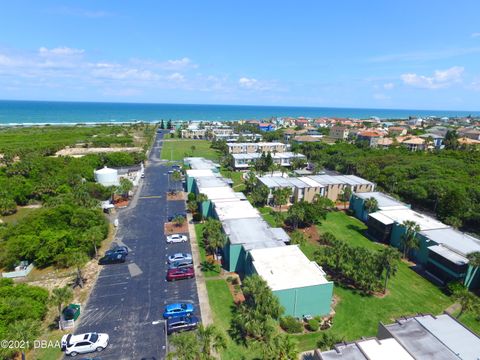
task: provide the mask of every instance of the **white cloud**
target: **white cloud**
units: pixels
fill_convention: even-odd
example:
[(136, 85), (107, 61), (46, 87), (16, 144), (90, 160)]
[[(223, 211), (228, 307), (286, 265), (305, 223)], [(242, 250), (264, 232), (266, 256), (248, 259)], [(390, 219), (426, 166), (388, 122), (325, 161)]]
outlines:
[(425, 51), (417, 51), (402, 53), (381, 55), (369, 58), (368, 61), (373, 63), (396, 62), (407, 62), (411, 61), (415, 62), (422, 61), (426, 61), (444, 59), (467, 55), (476, 54), (480, 53), (480, 47), (472, 47), (470, 48), (451, 48), (439, 50)]
[(408, 85), (420, 88), (433, 89), (445, 88), (455, 83), (461, 82), (464, 69), (463, 67), (455, 66), (445, 70), (436, 70), (432, 76), (419, 75), (415, 73), (410, 73), (402, 74), (401, 78), (406, 85)]
[(117, 64), (103, 63), (95, 64), (91, 74), (96, 78), (104, 79), (121, 80), (153, 81), (160, 79), (159, 75), (149, 70), (133, 68)]
[(474, 38), (480, 37), (480, 32), (475, 32), (471, 34), (471, 37)]
[(66, 47), (60, 47), (49, 49), (45, 47), (40, 47), (38, 51), (39, 51), (40, 56), (46, 57), (49, 56), (69, 56), (80, 55), (86, 52), (82, 49), (78, 49)]
[(388, 83), (385, 83), (383, 86), (384, 89), (389, 90), (393, 89), (395, 85), (393, 84), (395, 83), (391, 83), (392, 82)]
[(376, 93), (372, 95), (375, 100), (389, 100), (390, 98), (391, 97), (382, 93)]
[(247, 89), (253, 89), (259, 86), (259, 82), (257, 79), (253, 78), (241, 77), (238, 82), (240, 87)]
[(176, 71), (188, 69), (193, 69), (198, 68), (198, 65), (194, 63), (189, 57), (184, 57), (179, 59), (173, 59), (165, 61), (161, 61), (141, 59), (135, 58), (131, 59), (131, 63), (140, 66), (159, 69), (164, 70)]
[(167, 79), (172, 81), (175, 82), (181, 82), (185, 81), (185, 76), (177, 72), (175, 72), (167, 77)]

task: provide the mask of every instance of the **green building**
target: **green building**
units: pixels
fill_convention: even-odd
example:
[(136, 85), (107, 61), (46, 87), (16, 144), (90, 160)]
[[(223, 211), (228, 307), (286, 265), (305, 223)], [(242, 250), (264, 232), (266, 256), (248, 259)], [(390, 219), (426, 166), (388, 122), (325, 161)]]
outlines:
[(333, 282), (327, 280), (326, 275), (320, 266), (315, 262), (308, 259), (303, 253), (297, 245), (290, 245), (281, 247), (257, 249), (250, 250), (248, 259), (252, 272), (261, 276), (279, 299), (281, 304), (285, 310), (285, 314), (296, 317), (301, 318), (306, 315), (318, 316), (316, 315), (324, 316), (330, 313), (333, 290)]
[(410, 205), (405, 204), (397, 200), (390, 196), (380, 192), (365, 192), (363, 193), (356, 193), (352, 194), (350, 201), (350, 209), (353, 213), (355, 217), (364, 222), (368, 220), (369, 211), (365, 208), (365, 203), (367, 199), (372, 198), (376, 200), (377, 204), (377, 209), (371, 212), (374, 212), (381, 210), (394, 210), (410, 208)]

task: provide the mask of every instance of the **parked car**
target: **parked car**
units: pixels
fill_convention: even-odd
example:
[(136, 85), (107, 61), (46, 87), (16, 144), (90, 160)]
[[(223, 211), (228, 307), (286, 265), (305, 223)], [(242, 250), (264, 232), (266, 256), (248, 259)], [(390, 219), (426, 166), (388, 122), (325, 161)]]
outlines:
[(199, 319), (197, 317), (193, 316), (181, 316), (183, 317), (179, 317), (168, 319), (167, 322), (167, 334), (169, 335), (175, 332), (187, 331), (196, 329), (197, 328), (199, 323)]
[(185, 218), (186, 220), (186, 213), (184, 212), (180, 212), (178, 213), (174, 213), (176, 214), (172, 215), (167, 218), (168, 222), (172, 222), (176, 217), (181, 216)]
[(77, 335), (69, 334), (62, 337), (61, 341), (62, 351), (65, 351), (66, 355), (75, 356), (81, 354), (104, 350), (108, 346), (109, 340), (108, 334), (102, 333), (97, 333), (93, 332), (91, 333), (86, 333)]
[(120, 263), (124, 263), (126, 260), (126, 255), (124, 254), (113, 254), (106, 255), (99, 259), (98, 264), (100, 265), (104, 265)]
[(186, 316), (192, 315), (194, 311), (194, 307), (193, 304), (187, 303), (173, 303), (166, 306), (163, 315), (164, 318), (167, 319), (175, 317)]
[(188, 237), (185, 235), (178, 234), (174, 234), (172, 235), (168, 235), (166, 239), (167, 243), (175, 243), (186, 242), (188, 241)]
[(190, 264), (190, 267), (179, 268), (169, 269), (167, 273), (167, 281), (171, 281), (178, 280), (194, 278), (195, 276), (194, 270), (192, 266)]
[(168, 269), (179, 269), (184, 268), (193, 267), (193, 262), (190, 258), (190, 260), (186, 259), (188, 260), (183, 260), (174, 262), (170, 264), (169, 263)]
[(80, 305), (76, 304), (69, 304), (68, 306), (64, 308), (62, 312), (64, 320), (77, 320), (80, 314)]
[(168, 257), (168, 262), (169, 264), (172, 263), (179, 261), (186, 260), (192, 260), (192, 255), (188, 253), (175, 253)]
[(127, 247), (125, 246), (120, 246), (118, 245), (105, 252), (105, 255), (118, 254), (124, 254), (125, 256), (128, 255), (129, 252)]

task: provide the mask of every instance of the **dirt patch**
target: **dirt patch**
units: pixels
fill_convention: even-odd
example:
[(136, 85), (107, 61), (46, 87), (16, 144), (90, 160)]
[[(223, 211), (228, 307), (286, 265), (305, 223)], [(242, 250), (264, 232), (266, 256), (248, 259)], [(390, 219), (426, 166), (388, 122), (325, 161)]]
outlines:
[(144, 151), (139, 147), (134, 147), (102, 148), (73, 148), (67, 147), (63, 149), (56, 152), (54, 156), (68, 156), (79, 157), (84, 156), (90, 154), (106, 153), (119, 152), (139, 152)]
[(183, 192), (174, 192), (176, 193), (167, 192), (167, 201), (171, 201), (186, 200), (185, 193)]
[(237, 273), (228, 273), (224, 275), (227, 278), (231, 278), (231, 281), (227, 281), (227, 284), (233, 298), (235, 304), (239, 304), (244, 302), (245, 298), (241, 289), (241, 281)]
[(307, 240), (308, 241), (314, 244), (318, 245), (318, 242), (320, 238), (320, 233), (319, 235), (317, 227), (316, 225), (312, 225), (312, 226), (306, 228), (300, 229), (296, 229), (299, 231), (304, 234)]
[(170, 222), (165, 223), (164, 228), (165, 235), (169, 235), (179, 233), (188, 233), (188, 225), (186, 220), (182, 225), (183, 226), (177, 226), (177, 224)]

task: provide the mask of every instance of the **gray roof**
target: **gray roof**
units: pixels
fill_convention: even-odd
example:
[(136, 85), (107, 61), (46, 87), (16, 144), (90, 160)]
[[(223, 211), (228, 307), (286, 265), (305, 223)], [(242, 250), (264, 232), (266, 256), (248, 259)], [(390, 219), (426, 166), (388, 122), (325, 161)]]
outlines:
[(309, 177), (318, 182), (325, 185), (329, 185), (344, 184), (352, 186), (361, 185), (373, 185), (373, 183), (367, 180), (357, 176), (353, 175), (314, 175)]
[(265, 185), (269, 188), (284, 187), (289, 187), (306, 188), (311, 186), (297, 178), (293, 177), (289, 177), (285, 178), (280, 176), (262, 176), (264, 177), (259, 177), (259, 180)]
[(399, 319), (396, 323), (384, 326), (390, 333), (403, 347), (407, 349), (409, 353), (417, 359), (446, 360), (458, 360), (458, 357), (433, 335), (429, 332), (414, 318), (409, 318), (407, 319)]
[(478, 360), (480, 357), (480, 338), (453, 318), (447, 314), (443, 314), (435, 317), (430, 315), (422, 316), (417, 316), (415, 319), (438, 339), (456, 354), (463, 360)]
[(217, 177), (200, 177), (196, 179), (197, 185), (199, 189), (204, 188), (219, 187), (223, 187), (228, 186), (228, 184), (223, 178)]
[(429, 250), (437, 254), (453, 263), (457, 265), (464, 265), (468, 263), (468, 259), (461, 255), (441, 245), (436, 245), (428, 247)]
[[(355, 343), (349, 344), (337, 344), (333, 350), (325, 351), (320, 353), (320, 359), (325, 360), (357, 360), (368, 359), (365, 356)], [(318, 354), (318, 349), (317, 352)]]
[(197, 170), (201, 170), (214, 169), (219, 167), (219, 165), (210, 160), (198, 157), (187, 157), (189, 158), (184, 158), (184, 162), (190, 165), (191, 169)]
[(401, 206), (408, 207), (405, 203), (401, 202), (390, 196), (380, 192), (364, 192), (362, 193), (355, 193), (355, 196), (364, 200), (365, 200), (372, 197), (376, 199), (378, 204), (378, 208), (382, 210), (382, 209), (390, 207), (394, 207)]
[(283, 234), (281, 234), (277, 231), (272, 231), (272, 229), (262, 218), (242, 218), (240, 219), (233, 219), (222, 221), (224, 230), (228, 237), (231, 244), (248, 244), (259, 243), (270, 244), (272, 246), (278, 246), (284, 244), (285, 238)]
[(443, 229), (437, 229), (421, 231), (420, 234), (437, 243), (437, 244), (441, 244), (455, 251), (464, 256), (472, 252), (480, 251), (480, 240), (474, 237), (461, 232), (452, 228), (445, 228)]

